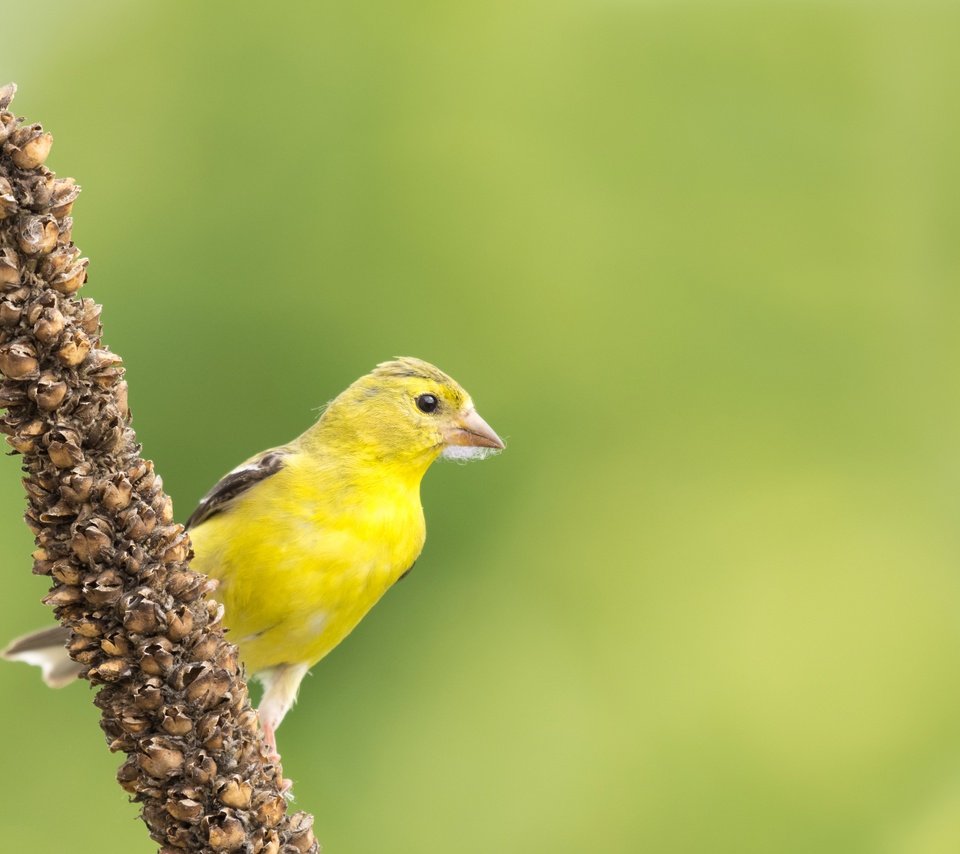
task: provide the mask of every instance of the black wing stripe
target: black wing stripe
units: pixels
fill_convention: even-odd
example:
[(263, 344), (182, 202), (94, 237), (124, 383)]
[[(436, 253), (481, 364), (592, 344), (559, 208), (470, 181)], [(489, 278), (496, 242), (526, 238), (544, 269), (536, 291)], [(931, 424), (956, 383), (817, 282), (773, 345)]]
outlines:
[(184, 525), (187, 529), (197, 526), (223, 510), (234, 500), (258, 483), (280, 471), (283, 467), (289, 452), (280, 448), (262, 453), (225, 475), (204, 497)]

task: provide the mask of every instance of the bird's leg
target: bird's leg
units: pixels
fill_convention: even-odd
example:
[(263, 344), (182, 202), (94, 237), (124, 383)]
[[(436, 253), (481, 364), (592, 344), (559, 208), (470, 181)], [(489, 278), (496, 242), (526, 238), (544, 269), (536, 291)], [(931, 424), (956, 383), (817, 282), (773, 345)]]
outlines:
[[(276, 731), (286, 714), (295, 702), (298, 688), (308, 669), (304, 663), (293, 665), (283, 665), (258, 673), (257, 677), (264, 686), (264, 693), (258, 709), (264, 740), (270, 752), (266, 758), (278, 764), (280, 760), (276, 740)], [(289, 789), (289, 784), (284, 787)]]
[(275, 728), (268, 722), (261, 717), (261, 725), (263, 733), (263, 738), (265, 743), (269, 750), (267, 759), (272, 762), (280, 762), (280, 756), (277, 750), (276, 737)]

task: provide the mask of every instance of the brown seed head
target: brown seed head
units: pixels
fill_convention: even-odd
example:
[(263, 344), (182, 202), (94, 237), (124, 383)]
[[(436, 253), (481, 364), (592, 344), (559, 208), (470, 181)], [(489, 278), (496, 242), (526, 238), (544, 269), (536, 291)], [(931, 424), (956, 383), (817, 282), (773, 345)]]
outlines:
[(0, 288), (19, 285), (20, 282), (19, 259), (17, 254), (12, 248), (0, 248)]
[(62, 272), (53, 277), (50, 281), (51, 287), (58, 292), (66, 295), (70, 295), (78, 291), (87, 279), (87, 273), (88, 259), (82, 259), (77, 265)]
[(154, 737), (147, 740), (141, 747), (141, 751), (137, 757), (141, 769), (150, 776), (157, 779), (163, 779), (179, 773), (183, 767), (184, 757), (182, 751), (173, 746), (169, 741)]
[(39, 376), (39, 363), (36, 352), (28, 342), (13, 342), (0, 347), (0, 372), (14, 380), (32, 379)]
[(92, 668), (89, 673), (91, 680), (96, 679), (107, 683), (116, 682), (127, 677), (130, 673), (130, 668), (128, 662), (121, 658), (107, 658), (96, 666)]
[(78, 330), (67, 333), (63, 343), (56, 353), (57, 358), (65, 365), (75, 367), (82, 363), (87, 356), (91, 348), (91, 343), (85, 334)]
[(232, 775), (218, 788), (217, 799), (226, 806), (241, 809), (246, 809), (250, 806), (252, 793), (252, 786), (237, 775)]
[(298, 812), (291, 816), (289, 821), (290, 833), (289, 844), (293, 850), (305, 854), (313, 849), (316, 842), (313, 831), (314, 818), (305, 812)]
[(37, 404), (40, 409), (46, 412), (50, 412), (56, 409), (62, 402), (67, 392), (67, 384), (51, 372), (44, 372), (27, 393)]
[(240, 849), (245, 840), (245, 833), (242, 823), (227, 810), (222, 810), (212, 818), (204, 819), (204, 823), (208, 825), (208, 841), (211, 848), (215, 851), (232, 851)]
[(187, 771), (188, 778), (200, 786), (204, 786), (209, 783), (216, 777), (218, 770), (217, 764), (206, 752), (201, 750), (193, 756), (191, 763)]
[(193, 728), (193, 722), (182, 707), (178, 706), (172, 706), (164, 709), (161, 725), (165, 732), (174, 736), (183, 736), (190, 732)]
[(22, 128), (25, 133), (23, 139), (17, 139), (15, 146), (11, 146), (11, 158), (18, 167), (25, 170), (34, 169), (45, 161), (52, 147), (53, 139), (51, 134), (43, 132), (38, 124), (30, 128)]
[(175, 611), (167, 613), (167, 637), (176, 642), (181, 641), (193, 631), (194, 621), (192, 612), (185, 606), (182, 606)]
[(18, 245), (22, 252), (30, 256), (45, 255), (51, 252), (54, 248), (60, 235), (61, 229), (56, 219), (48, 215), (28, 216), (23, 218), (20, 225), (18, 237)]
[(46, 308), (34, 326), (34, 334), (41, 343), (48, 345), (53, 344), (58, 338), (63, 330), (65, 319), (61, 312), (55, 308)]
[(188, 798), (182, 798), (168, 801), (166, 805), (167, 810), (171, 816), (179, 821), (194, 823), (200, 820), (204, 812), (203, 804)]
[(276, 795), (263, 795), (257, 802), (255, 808), (257, 818), (260, 823), (266, 827), (271, 828), (276, 826), (282, 819), (286, 810), (286, 803), (282, 796)]
[(163, 702), (163, 697), (162, 684), (160, 680), (155, 678), (149, 678), (145, 682), (138, 686), (133, 691), (133, 695), (134, 703), (137, 708), (147, 711), (152, 711), (160, 708)]

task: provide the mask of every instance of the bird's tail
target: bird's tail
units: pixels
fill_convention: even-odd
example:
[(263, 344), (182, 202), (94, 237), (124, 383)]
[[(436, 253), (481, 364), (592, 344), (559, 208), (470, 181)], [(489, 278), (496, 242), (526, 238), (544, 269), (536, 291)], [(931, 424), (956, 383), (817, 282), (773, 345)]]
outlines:
[(32, 633), (13, 640), (0, 654), (2, 658), (13, 661), (22, 661), (41, 668), (43, 681), (49, 686), (56, 688), (63, 687), (76, 679), (81, 671), (81, 666), (70, 658), (65, 647), (70, 635), (69, 630), (61, 626), (57, 626)]

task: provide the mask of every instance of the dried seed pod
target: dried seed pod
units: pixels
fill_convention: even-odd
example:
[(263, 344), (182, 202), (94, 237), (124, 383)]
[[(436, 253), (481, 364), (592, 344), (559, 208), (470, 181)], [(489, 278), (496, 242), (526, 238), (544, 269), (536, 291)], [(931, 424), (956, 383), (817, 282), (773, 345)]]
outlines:
[(74, 633), (67, 643), (66, 647), (71, 654), (75, 654), (87, 651), (95, 651), (99, 649), (99, 642), (95, 639), (85, 637)]
[(264, 795), (259, 798), (255, 804), (255, 812), (259, 823), (268, 828), (273, 828), (281, 821), (285, 813), (286, 807), (286, 803), (283, 797), (279, 795)]
[(17, 211), (18, 207), (16, 199), (12, 194), (10, 185), (4, 177), (0, 176), (0, 221), (12, 216)]
[(314, 820), (312, 816), (304, 812), (298, 812), (291, 816), (289, 821), (290, 837), (288, 844), (294, 850), (305, 854), (314, 849), (316, 842), (313, 832), (313, 826)]
[(130, 653), (132, 646), (129, 640), (122, 632), (114, 631), (107, 637), (100, 639), (100, 648), (109, 655), (114, 656), (128, 657)]
[(130, 413), (128, 401), (128, 386), (125, 381), (121, 381), (116, 384), (115, 392), (115, 396), (117, 408), (124, 423), (130, 422)]
[(202, 750), (193, 755), (191, 762), (187, 770), (187, 775), (190, 780), (201, 786), (205, 786), (211, 782), (216, 777), (218, 769), (216, 762), (204, 751)]
[(0, 247), (0, 286), (19, 285), (20, 281), (20, 267), (19, 258), (17, 254), (12, 248), (6, 247)]
[(217, 799), (226, 806), (241, 809), (246, 809), (250, 806), (252, 794), (252, 786), (237, 775), (233, 775), (218, 787)]
[(56, 352), (57, 358), (65, 365), (72, 367), (80, 365), (86, 358), (91, 348), (91, 343), (85, 334), (78, 330), (74, 330), (64, 335), (64, 342)]
[(108, 658), (91, 668), (89, 675), (90, 678), (109, 683), (116, 682), (129, 676), (131, 672), (129, 664), (125, 659), (119, 658)]
[[(41, 436), (45, 428), (44, 422), (39, 420), (33, 420), (23, 424), (17, 425), (13, 434), (8, 437), (8, 443), (21, 453), (31, 453), (36, 450), (38, 438)], [(5, 422), (4, 426), (8, 426)]]
[(70, 520), (77, 516), (76, 508), (67, 502), (60, 501), (53, 504), (43, 511), (38, 516), (39, 520), (44, 523), (58, 523)]
[(174, 642), (179, 642), (189, 635), (193, 631), (194, 623), (193, 613), (184, 605), (174, 611), (167, 614), (167, 637)]
[(181, 537), (178, 541), (173, 544), (163, 553), (162, 560), (166, 563), (177, 563), (185, 561), (189, 552), (190, 547), (189, 542), (186, 537)]
[(171, 651), (173, 645), (166, 637), (156, 637), (141, 646), (139, 656), (139, 664), (143, 672), (155, 676), (163, 676), (170, 672), (174, 663), (174, 657)]
[(15, 285), (12, 284), (4, 286), (3, 291), (7, 299), (17, 305), (23, 307), (23, 303), (30, 295), (30, 290), (28, 286), (19, 283)]
[(100, 560), (107, 554), (112, 542), (112, 538), (96, 524), (102, 520), (93, 520), (92, 523), (81, 529), (76, 530), (71, 539), (71, 547), (74, 553), (79, 559), (89, 563), (93, 563)]
[(202, 804), (189, 798), (180, 798), (182, 799), (171, 800), (167, 802), (166, 807), (171, 816), (179, 821), (183, 821), (191, 823), (198, 822), (204, 813), (204, 808)]
[(23, 306), (23, 315), (26, 325), (31, 326), (38, 320), (43, 310), (43, 307), (38, 300), (34, 300)]
[(137, 757), (140, 768), (151, 777), (158, 779), (163, 779), (179, 773), (184, 765), (184, 753), (167, 740), (154, 737), (147, 740), (141, 747), (141, 751)]
[(275, 830), (266, 830), (262, 833), (258, 832), (257, 837), (254, 841), (253, 851), (257, 854), (279, 854), (280, 848), (280, 841), (279, 836)]
[(88, 335), (95, 336), (99, 335), (100, 329), (100, 317), (102, 309), (100, 305), (96, 303), (92, 299), (86, 298), (82, 300), (82, 307), (79, 318), (79, 322), (81, 327)]
[(123, 625), (126, 630), (135, 634), (146, 635), (151, 635), (159, 629), (158, 609), (157, 604), (144, 598), (138, 594), (133, 594), (129, 602), (120, 606), (123, 612)]
[(80, 588), (74, 585), (62, 584), (54, 587), (48, 595), (42, 600), (44, 603), (53, 607), (59, 607), (75, 603), (81, 601), (82, 595)]
[(88, 259), (82, 259), (79, 263), (73, 267), (69, 268), (63, 272), (59, 273), (50, 280), (50, 286), (60, 293), (67, 295), (71, 295), (80, 289), (87, 278), (87, 273)]
[(117, 772), (117, 781), (125, 791), (134, 794), (138, 791), (139, 776), (140, 772), (138, 763), (135, 757), (129, 757), (120, 767)]
[(230, 810), (222, 810), (213, 817), (205, 817), (202, 824), (206, 826), (207, 840), (211, 848), (215, 851), (234, 851), (242, 848), (246, 835), (242, 823), (235, 817)]
[(22, 307), (15, 302), (8, 299), (0, 300), (0, 326), (14, 327), (18, 324), (22, 315)]
[(125, 732), (132, 735), (139, 735), (147, 731), (152, 725), (151, 719), (145, 715), (126, 712), (119, 719), (120, 725)]
[(191, 847), (196, 848), (195, 827), (178, 823), (169, 823), (164, 830), (165, 839), (171, 844), (161, 849), (161, 854), (184, 854), (185, 851), (189, 851)]
[(26, 170), (35, 168), (45, 161), (52, 147), (53, 139), (51, 134), (42, 132), (42, 128), (38, 124), (30, 128), (23, 128), (27, 133), (11, 147), (11, 158), (18, 167)]
[(132, 484), (123, 474), (116, 474), (104, 484), (101, 499), (104, 506), (112, 512), (126, 508), (130, 503), (132, 492)]
[(61, 312), (55, 308), (48, 308), (43, 311), (41, 316), (36, 322), (34, 326), (34, 334), (41, 343), (48, 345), (53, 344), (59, 337), (63, 330), (65, 321)]
[(21, 384), (8, 380), (0, 383), (0, 408), (9, 408), (22, 405), (28, 398), (25, 390)]
[(190, 659), (196, 662), (208, 662), (212, 659), (219, 644), (219, 640), (212, 640), (209, 635), (200, 635), (189, 650), (189, 655)]
[(49, 560), (35, 560), (32, 569), (32, 573), (38, 575), (46, 575), (48, 576), (52, 574), (51, 572), (54, 562)]
[(0, 347), (0, 371), (8, 377), (16, 380), (33, 379), (39, 376), (39, 363), (35, 349), (28, 342), (13, 342)]
[(27, 392), (30, 399), (35, 401), (40, 409), (46, 412), (50, 412), (54, 410), (60, 405), (67, 393), (67, 384), (62, 380), (58, 379), (57, 375), (51, 372), (44, 372)]
[[(63, 584), (74, 585), (78, 585), (81, 578), (81, 570), (71, 561), (66, 559), (62, 559), (53, 562), (50, 568), (50, 575)], [(96, 637), (97, 635), (88, 634), (81, 632), (79, 626), (74, 631), (88, 637)]]
[[(131, 541), (137, 543), (144, 541), (148, 536), (156, 521), (145, 518), (145, 513), (140, 511), (140, 506), (133, 506), (118, 516), (118, 520), (122, 525), (123, 534)], [(147, 512), (152, 513), (149, 508)]]
[(6, 111), (0, 113), (0, 144), (6, 142), (16, 125), (15, 117)]
[(92, 491), (94, 480), (92, 476), (78, 471), (81, 466), (76, 466), (63, 475), (60, 484), (61, 497), (77, 506), (87, 501)]
[[(123, 581), (118, 571), (112, 568), (102, 572), (94, 579), (87, 580), (83, 585), (84, 598), (92, 605), (99, 607), (115, 604), (119, 600), (123, 590)], [(119, 652), (115, 654), (123, 654)]]
[(24, 477), (24, 486), (30, 499), (36, 504), (44, 504), (52, 500), (51, 492), (44, 485)]
[(68, 215), (71, 211), (74, 203), (80, 192), (80, 188), (72, 178), (67, 178), (56, 181), (53, 189), (53, 203), (49, 212), (54, 216), (58, 218)]
[(82, 635), (86, 637), (101, 637), (104, 632), (104, 625), (102, 620), (91, 619), (87, 618), (82, 620), (75, 625), (74, 632)]
[(36, 439), (15, 434), (7, 437), (6, 441), (14, 450), (14, 452), (26, 455), (34, 452), (37, 447)]
[(107, 348), (97, 348), (90, 353), (89, 368), (90, 372), (101, 372), (116, 368), (121, 368), (123, 364), (123, 360), (118, 354), (114, 353)]
[(83, 460), (83, 451), (75, 443), (68, 441), (59, 441), (55, 440), (50, 442), (47, 450), (51, 461), (55, 465), (59, 468), (64, 469), (68, 469), (75, 466)]
[(196, 726), (197, 737), (201, 742), (205, 741), (213, 736), (220, 726), (221, 716), (218, 712), (211, 712), (204, 715), (197, 721)]
[(163, 712), (161, 723), (161, 727), (169, 734), (175, 736), (184, 736), (194, 728), (193, 720), (185, 711), (182, 707), (176, 706), (169, 706)]
[(23, 206), (35, 212), (44, 212), (49, 206), (52, 199), (55, 182), (55, 176), (47, 170), (38, 170), (27, 176), (23, 176), (19, 182), (20, 186), (21, 200)]
[(61, 229), (56, 219), (48, 215), (24, 217), (21, 222), (18, 237), (18, 245), (22, 252), (31, 256), (48, 254), (53, 250), (61, 233)]
[(38, 267), (38, 271), (41, 276), (48, 280), (67, 269), (75, 265), (80, 255), (80, 250), (71, 244), (66, 245), (60, 245), (51, 253), (40, 260)]
[[(198, 574), (188, 570), (170, 572), (167, 581), (167, 588), (174, 597), (182, 601), (190, 602), (199, 597), (203, 580)], [(155, 524), (156, 516), (149, 507), (143, 514), (145, 522), (149, 513), (151, 514)]]
[(237, 718), (237, 725), (239, 729), (244, 730), (249, 734), (255, 734), (259, 729), (259, 716), (255, 710), (248, 707), (238, 713)]
[(160, 708), (163, 702), (162, 682), (156, 678), (149, 678), (144, 682), (133, 690), (133, 700), (137, 708), (147, 711), (153, 711)]
[(221, 698), (215, 694), (220, 683), (217, 672), (212, 665), (205, 661), (201, 661), (186, 665), (183, 669), (183, 680), (187, 699), (201, 708), (210, 708)]
[(67, 245), (71, 242), (72, 238), (73, 219), (69, 216), (65, 216), (58, 220), (59, 237), (58, 241), (60, 245)]

